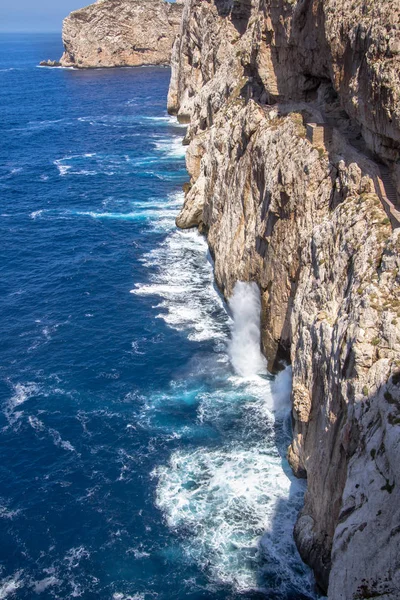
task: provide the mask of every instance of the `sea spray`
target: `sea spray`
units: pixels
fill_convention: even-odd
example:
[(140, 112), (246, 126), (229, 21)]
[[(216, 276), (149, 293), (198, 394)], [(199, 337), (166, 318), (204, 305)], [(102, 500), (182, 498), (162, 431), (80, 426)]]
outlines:
[(256, 283), (252, 282), (236, 282), (233, 293), (229, 301), (229, 306), (232, 312), (233, 320), (231, 338), (229, 346), (229, 353), (233, 368), (237, 374), (243, 377), (251, 377), (266, 371), (266, 362), (261, 353), (260, 346), (260, 328), (261, 306), (259, 289)]
[(271, 393), (272, 403), (268, 408), (274, 412), (276, 418), (281, 418), (285, 419), (290, 413), (291, 404), (290, 400), (292, 385), (292, 369), (290, 366), (286, 366), (274, 379), (271, 384)]

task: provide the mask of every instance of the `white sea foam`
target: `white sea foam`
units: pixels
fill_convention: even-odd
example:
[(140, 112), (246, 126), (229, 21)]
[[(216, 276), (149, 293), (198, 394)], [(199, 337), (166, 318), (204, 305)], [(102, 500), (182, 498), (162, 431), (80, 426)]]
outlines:
[(171, 126), (178, 127), (185, 129), (188, 128), (186, 124), (179, 123), (179, 122), (176, 117), (168, 115), (167, 116), (159, 117), (144, 117), (143, 121), (144, 120), (146, 120), (155, 122), (159, 124), (163, 124)]
[[(274, 591), (275, 597), (285, 598), (288, 591), (307, 592), (311, 595), (307, 569), (301, 563), (295, 548), (292, 535), (293, 524), (302, 499), (303, 489), (301, 482), (291, 481), (283, 470), (281, 457), (276, 448), (274, 429), (274, 393), (286, 393), (291, 372), (286, 371), (280, 381), (259, 380), (234, 378), (234, 386), (199, 394), (198, 414), (201, 423), (212, 425), (224, 433), (224, 441), (215, 448), (200, 447), (196, 449), (174, 451), (168, 464), (158, 467), (152, 474), (158, 478), (156, 504), (163, 511), (168, 525), (178, 534), (183, 534), (183, 546), (188, 555), (207, 571), (212, 580), (234, 585), (237, 590), (242, 592), (260, 587), (260, 572), (266, 574), (264, 586), (266, 592)], [(279, 590), (274, 587), (279, 580)]]
[[(160, 157), (154, 156), (154, 154), (142, 157), (133, 157), (128, 155), (89, 153), (78, 155), (68, 155), (58, 159), (53, 163), (58, 169), (60, 176), (74, 176), (72, 175), (94, 176), (100, 174), (111, 176), (120, 173), (129, 173), (136, 168), (138, 172), (150, 174), (161, 179), (173, 180), (178, 176), (173, 173), (159, 173), (156, 171), (148, 171), (148, 167), (158, 166), (160, 162)], [(163, 159), (182, 156), (183, 148), (178, 139), (173, 138), (172, 140), (165, 140), (165, 146), (158, 148), (164, 153)]]
[[(41, 579), (36, 580), (20, 569), (14, 575), (3, 578), (0, 582), (0, 600), (5, 600), (8, 598), (17, 598), (22, 588), (25, 588), (25, 595), (28, 594), (28, 590), (32, 590), (33, 593), (37, 594), (41, 594), (50, 588), (53, 587), (62, 585), (62, 578), (58, 576), (58, 569), (51, 567), (43, 570), (43, 575), (47, 575)], [(69, 581), (70, 585), (73, 585), (73, 581)], [(32, 593), (28, 595), (31, 597)]]
[(174, 137), (162, 138), (154, 144), (156, 150), (162, 153), (167, 157), (182, 158), (186, 155), (187, 147), (182, 144), (182, 139), (179, 135)]
[(56, 446), (58, 446), (64, 450), (71, 452), (75, 452), (76, 454), (76, 450), (72, 444), (67, 440), (62, 439), (60, 433), (56, 430), (52, 428), (48, 428), (48, 432), (53, 441)]
[[(275, 447), (273, 428), (274, 418), (265, 401), (271, 393), (273, 383), (262, 378), (256, 387), (252, 381), (235, 378), (235, 388), (226, 387), (198, 395), (192, 401), (200, 400), (198, 411), (200, 422), (225, 430), (226, 441), (216, 449), (199, 448), (193, 451), (179, 450), (172, 455), (170, 463), (155, 470), (154, 475), (158, 477), (157, 504), (164, 513), (169, 526), (174, 530), (185, 534), (184, 545), (188, 555), (206, 569), (213, 580), (234, 585), (240, 591), (257, 587), (257, 569), (261, 560), (260, 537), (269, 534), (272, 538), (272, 545), (275, 550), (274, 569), (281, 574), (289, 585), (296, 585), (290, 568), (299, 560), (295, 553), (291, 532), (294, 515), (299, 503), (292, 503), (290, 516), (286, 507), (283, 515), (281, 504), (286, 502), (292, 484), (282, 470), (281, 459)], [(289, 524), (278, 552), (274, 531), (279, 510), (281, 521), (286, 519)], [(232, 430), (232, 422), (240, 423), (239, 429)], [(177, 390), (176, 401), (182, 401), (182, 394)], [(302, 572), (297, 583), (304, 587)], [(301, 496), (302, 490), (296, 492)]]
[(21, 570), (16, 572), (13, 576), (10, 576), (0, 580), (0, 600), (4, 600), (10, 596), (14, 596), (17, 591), (24, 585), (24, 580), (23, 582), (22, 575), (23, 571)]
[(38, 217), (42, 215), (43, 211), (43, 209), (35, 211), (30, 214), (30, 217), (35, 220)]
[(119, 592), (115, 592), (112, 597), (112, 600), (145, 600), (149, 597), (156, 597), (157, 595), (158, 594), (150, 593), (151, 594), (145, 593), (135, 593), (132, 595), (127, 595), (123, 593)]
[(169, 194), (166, 198), (162, 197), (160, 198), (152, 197), (145, 201), (141, 201), (135, 200), (134, 203), (135, 208), (153, 209), (153, 210), (169, 208), (167, 209), (174, 209), (175, 213), (175, 217), (178, 210), (182, 205), (183, 201), (183, 193), (180, 191), (173, 193)]
[(49, 588), (55, 586), (60, 585), (60, 580), (53, 576), (52, 576), (44, 578), (44, 579), (32, 582), (32, 586), (33, 590), (36, 594), (40, 594)]
[(131, 220), (136, 220), (141, 221), (145, 219), (156, 219), (168, 217), (174, 217), (175, 211), (171, 210), (144, 210), (126, 213), (118, 212), (107, 212), (85, 211), (64, 211), (64, 214), (83, 216), (89, 216), (96, 219), (108, 219)]
[(30, 214), (30, 218), (34, 220), (44, 217), (48, 217), (62, 219), (80, 217), (89, 217), (95, 219), (113, 220), (143, 222), (147, 222), (154, 229), (163, 230), (170, 229), (174, 222), (176, 210), (172, 204), (170, 206), (167, 201), (164, 209), (155, 205), (151, 206), (147, 209), (143, 207), (139, 206), (137, 210), (129, 212), (98, 211), (92, 210), (49, 209), (41, 209)]
[(23, 128), (15, 128), (15, 130), (20, 131), (32, 132), (39, 131), (57, 126), (61, 123), (65, 125), (72, 125), (72, 120), (62, 118), (62, 119), (49, 120), (35, 121), (31, 121), (26, 124)]
[[(287, 387), (287, 379), (291, 375), (287, 371), (279, 383), (261, 378), (244, 379), (237, 376), (229, 380), (233, 386), (218, 387), (217, 378), (214, 391), (202, 392), (187, 400), (198, 403), (199, 422), (209, 424), (224, 432), (225, 441), (214, 449), (200, 447), (193, 451), (179, 450), (172, 454), (169, 464), (158, 467), (153, 474), (159, 479), (156, 503), (165, 514), (168, 525), (179, 534), (184, 534), (183, 545), (189, 557), (203, 567), (214, 581), (234, 585), (239, 592), (258, 587), (258, 570), (269, 568), (284, 582), (280, 585), (283, 598), (288, 587), (304, 590), (307, 586), (307, 569), (300, 567), (292, 537), (292, 529), (303, 491), (300, 483), (294, 485), (284, 473), (274, 440), (273, 388), (276, 384), (282, 393)], [(181, 392), (176, 389), (176, 402), (186, 401)], [(293, 498), (288, 502), (289, 493)], [(156, 402), (162, 404), (162, 398)]]
[(19, 509), (15, 510), (10, 509), (8, 505), (10, 503), (0, 497), (0, 519), (4, 519), (11, 520), (13, 519), (19, 515), (21, 511)]
[(71, 568), (75, 568), (80, 565), (81, 560), (90, 558), (90, 553), (83, 545), (78, 547), (74, 547), (69, 550), (66, 554), (64, 558), (64, 562)]
[(131, 290), (131, 293), (139, 295), (169, 296), (168, 297), (179, 295), (185, 292), (186, 288), (183, 286), (177, 286), (165, 284), (157, 284), (141, 285), (139, 283), (137, 289)]
[[(135, 115), (124, 115), (99, 115), (79, 117), (78, 121), (95, 127), (118, 128), (123, 127), (124, 130), (131, 128), (137, 128), (137, 124), (140, 119)], [(143, 134), (129, 134), (129, 137), (135, 137)]]
[(82, 163), (86, 163), (88, 162), (92, 165), (98, 166), (98, 161), (95, 154), (86, 153), (82, 155), (68, 155), (62, 158), (55, 160), (54, 164), (58, 169), (60, 176), (73, 175), (80, 175), (93, 176), (98, 174), (98, 169), (93, 169), (81, 168)]
[(8, 179), (17, 174), (23, 171), (23, 168), (21, 167), (15, 167), (10, 169), (9, 168), (8, 172), (3, 175), (0, 176), (0, 180)]
[(40, 65), (36, 65), (36, 68), (45, 69), (49, 69), (52, 71), (59, 69), (64, 70), (80, 70), (76, 67), (70, 66), (64, 66), (60, 65), (58, 66)]
[(150, 283), (142, 284), (136, 284), (131, 293), (143, 296), (152, 296), (160, 300), (156, 306), (163, 310), (156, 316), (175, 329), (188, 332), (189, 339), (196, 341), (221, 338), (221, 325), (215, 317), (218, 311), (222, 313), (222, 302), (213, 285), (213, 275), (212, 266), (208, 260), (208, 249), (205, 241), (197, 231), (181, 231), (175, 230), (161, 245), (144, 256), (143, 261), (146, 266), (156, 267), (156, 271), (150, 278)]
[(10, 425), (15, 425), (23, 414), (23, 410), (20, 410), (23, 404), (29, 400), (33, 396), (38, 393), (40, 388), (34, 383), (29, 383), (25, 384), (16, 384), (14, 387), (14, 392), (10, 399), (6, 403), (4, 413)]
[(262, 453), (235, 446), (221, 450), (211, 451), (202, 448), (193, 452), (177, 451), (171, 456), (170, 464), (155, 471), (159, 479), (157, 494), (157, 506), (165, 512), (168, 525), (172, 528), (190, 531), (196, 540), (187, 546), (187, 551), (204, 566), (208, 565), (214, 578), (227, 583), (235, 583), (238, 589), (243, 590), (256, 586), (255, 573), (249, 568), (248, 561), (257, 554), (258, 539), (272, 523), (277, 501), (288, 496), (290, 483), (282, 473), (279, 457), (265, 457)]
[(59, 171), (60, 176), (64, 176), (73, 168), (69, 165), (64, 165), (61, 161), (61, 159), (59, 160), (54, 161), (54, 163)]
[[(99, 126), (104, 127), (119, 128), (123, 127), (125, 130), (131, 128), (137, 129), (138, 125), (151, 127), (153, 128), (156, 123), (159, 127), (168, 126), (183, 128), (188, 127), (185, 125), (179, 124), (176, 118), (171, 116), (157, 117), (151, 117), (132, 114), (109, 115), (91, 115), (78, 117), (78, 121), (82, 123), (86, 123), (91, 126)], [(135, 104), (133, 101), (128, 101), (126, 105)], [(143, 135), (140, 133), (136, 135)]]
[(45, 426), (43, 422), (38, 419), (37, 417), (31, 415), (28, 417), (28, 421), (31, 426), (35, 431), (40, 432), (45, 430)]
[(145, 558), (151, 557), (151, 553), (144, 550), (143, 549), (142, 544), (140, 544), (140, 545), (137, 549), (136, 547), (130, 548), (125, 552), (128, 554), (133, 554), (134, 558), (138, 560)]
[(67, 451), (72, 452), (76, 452), (76, 450), (72, 444), (68, 440), (64, 440), (61, 435), (58, 431), (52, 428), (46, 428), (46, 425), (39, 419), (32, 415), (28, 415), (28, 421), (32, 428), (38, 433), (44, 433), (48, 435), (52, 440), (55, 445)]

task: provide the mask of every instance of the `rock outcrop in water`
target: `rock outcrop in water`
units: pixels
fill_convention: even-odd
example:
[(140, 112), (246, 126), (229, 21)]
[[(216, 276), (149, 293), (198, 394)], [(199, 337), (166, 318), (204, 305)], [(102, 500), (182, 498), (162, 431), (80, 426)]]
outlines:
[(320, 588), (328, 590), (329, 600), (400, 599), (400, 230), (397, 210), (388, 211), (397, 201), (399, 182), (400, 105), (398, 75), (400, 68), (399, 2), (343, 1), (339, 9), (335, 0), (186, 0), (180, 33), (173, 50), (169, 111), (189, 124), (187, 164), (191, 179), (177, 224), (181, 227), (197, 226), (205, 233), (214, 259), (217, 283), (228, 298), (237, 280), (258, 282), (262, 295), (263, 348), (271, 369), (278, 369), (281, 359), (290, 359), (293, 371), (292, 397), (294, 436), (287, 456), (296, 475), (308, 478), (308, 491), (294, 533), (302, 558), (313, 567)]
[(46, 67), (61, 67), (61, 63), (58, 61), (49, 59), (47, 60), (40, 61), (39, 66)]
[(182, 6), (180, 2), (170, 3), (163, 0), (98, 0), (93, 4), (73, 12), (63, 22), (63, 35), (64, 53), (60, 60), (61, 65), (65, 67), (91, 68), (106, 67), (155, 65), (169, 65), (173, 43), (178, 32), (182, 14)]

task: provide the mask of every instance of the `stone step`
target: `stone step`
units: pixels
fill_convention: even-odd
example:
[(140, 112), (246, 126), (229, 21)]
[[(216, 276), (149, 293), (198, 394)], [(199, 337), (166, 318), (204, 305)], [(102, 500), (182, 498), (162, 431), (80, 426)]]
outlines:
[(395, 202), (388, 197), (382, 179), (378, 177), (376, 181), (377, 186), (377, 190), (376, 190), (384, 208), (392, 224), (393, 228), (400, 227), (400, 211), (397, 206)]
[(382, 194), (386, 196), (390, 201), (397, 205), (399, 204), (398, 200), (398, 196), (396, 190), (389, 173), (381, 168), (380, 179), (379, 177), (380, 186)]
[(382, 180), (378, 178), (379, 186), (382, 196), (388, 199), (395, 204), (397, 204), (397, 194), (393, 191), (389, 191), (388, 188)]
[(381, 190), (384, 195), (389, 199), (396, 204), (397, 204), (397, 196), (395, 192), (389, 192), (387, 188), (383, 182), (381, 185)]

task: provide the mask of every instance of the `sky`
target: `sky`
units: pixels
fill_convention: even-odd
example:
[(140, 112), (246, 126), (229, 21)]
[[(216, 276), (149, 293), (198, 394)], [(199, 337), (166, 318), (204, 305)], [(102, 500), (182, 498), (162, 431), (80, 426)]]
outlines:
[(72, 11), (91, 3), (92, 0), (0, 0), (0, 32), (61, 32), (62, 22), (63, 18)]

